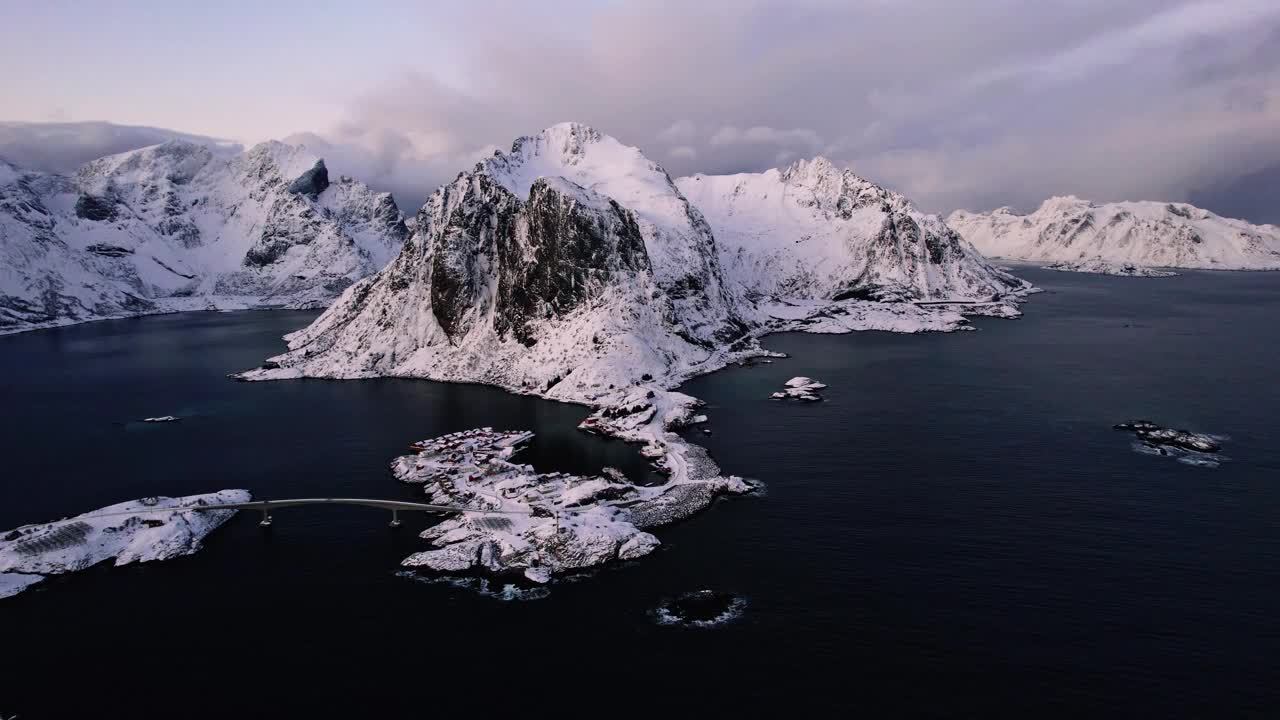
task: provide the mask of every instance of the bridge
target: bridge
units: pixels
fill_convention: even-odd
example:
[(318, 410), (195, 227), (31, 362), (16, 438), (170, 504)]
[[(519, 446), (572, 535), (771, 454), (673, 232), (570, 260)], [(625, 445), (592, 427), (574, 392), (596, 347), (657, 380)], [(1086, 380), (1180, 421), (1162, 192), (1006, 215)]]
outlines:
[(399, 511), (438, 513), (450, 513), (471, 512), (487, 514), (530, 514), (525, 510), (508, 510), (500, 509), (480, 510), (451, 506), (389, 500), (357, 498), (301, 498), (296, 499), (266, 500), (194, 506), (185, 506), (178, 508), (166, 508), (173, 511), (258, 510), (263, 514), (259, 526), (268, 527), (272, 524), (271, 510), (279, 508), (324, 504), (364, 506), (390, 510), (392, 514), (391, 527), (400, 527)]
[(493, 509), (481, 509), (393, 500), (358, 498), (293, 498), (289, 499), (249, 501), (241, 503), (231, 503), (144, 508), (106, 513), (93, 513), (49, 522), (27, 524), (14, 530), (21, 531), (31, 528), (64, 525), (91, 519), (119, 516), (129, 516), (156, 513), (177, 513), (193, 511), (201, 512), (223, 510), (255, 510), (263, 513), (259, 525), (263, 527), (270, 527), (272, 523), (271, 513), (273, 509), (315, 505), (338, 505), (371, 507), (391, 511), (392, 515), (390, 526), (394, 528), (401, 525), (399, 512), (454, 513), (468, 512), (483, 515), (531, 514), (529, 510)]

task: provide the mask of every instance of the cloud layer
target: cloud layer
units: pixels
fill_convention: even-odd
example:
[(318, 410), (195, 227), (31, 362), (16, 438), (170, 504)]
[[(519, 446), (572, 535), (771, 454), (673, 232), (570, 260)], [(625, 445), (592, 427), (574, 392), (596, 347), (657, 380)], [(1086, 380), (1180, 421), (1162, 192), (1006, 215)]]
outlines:
[(238, 144), (213, 138), (157, 128), (119, 125), (104, 122), (49, 123), (0, 122), (0, 158), (24, 168), (59, 173), (70, 173), (84, 163), (102, 157), (177, 139), (224, 147), (230, 150), (239, 148)]
[(1032, 3), (1019, 0), (883, 0), (823, 1), (711, 0), (696, 3), (553, 1), (501, 4), (440, 20), (429, 15), (404, 19), (443, 32), (447, 40), (427, 62), (412, 46), (402, 49), (400, 63), (364, 82), (331, 87), (343, 120), (294, 135), (330, 157), (333, 168), (395, 192), (402, 206), (413, 209), (440, 182), (516, 137), (564, 120), (583, 121), (640, 148), (675, 174), (757, 171), (821, 153), (871, 179), (901, 189), (928, 210), (986, 209), (1003, 204), (1029, 210), (1049, 195), (1070, 193), (1099, 200), (1204, 198), (1247, 177), (1273, 177), (1280, 164), (1280, 5), (1273, 0), (1064, 0)]
[(902, 190), (932, 211), (1010, 205), (1029, 210), (1049, 195), (1072, 193), (1101, 200), (1155, 198), (1172, 200), (1280, 164), (1280, 6), (1270, 0), (1023, 3), (1011, 0), (872, 2), (724, 2), (616, 5), (576, 20), (569, 32), (538, 32), (548, 19), (511, 8), (467, 22), (449, 84), (428, 69), (407, 73), (352, 100), (336, 141), (361, 144), (396, 183), (419, 196), (460, 168), (459, 161), (563, 119), (583, 120), (644, 150), (674, 175), (761, 170), (817, 153)]

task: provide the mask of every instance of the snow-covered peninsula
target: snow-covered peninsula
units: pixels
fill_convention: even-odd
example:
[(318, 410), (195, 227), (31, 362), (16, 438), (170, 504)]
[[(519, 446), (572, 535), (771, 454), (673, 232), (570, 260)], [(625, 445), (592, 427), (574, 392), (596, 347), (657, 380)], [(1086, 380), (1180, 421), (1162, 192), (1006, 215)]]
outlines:
[(1005, 207), (987, 213), (953, 212), (946, 222), (987, 256), (1044, 263), (1053, 269), (1133, 276), (1156, 276), (1152, 268), (1173, 268), (1239, 270), (1280, 270), (1280, 228), (1273, 225), (1254, 225), (1241, 220), (1229, 219), (1184, 203), (1136, 202), (1094, 203), (1072, 196), (1047, 199), (1035, 212), (1022, 216)]

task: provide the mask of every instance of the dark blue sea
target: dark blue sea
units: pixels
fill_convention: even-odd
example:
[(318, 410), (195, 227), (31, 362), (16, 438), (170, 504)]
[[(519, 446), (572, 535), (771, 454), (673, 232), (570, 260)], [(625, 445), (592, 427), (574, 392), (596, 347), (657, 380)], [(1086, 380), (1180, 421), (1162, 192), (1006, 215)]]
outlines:
[[(802, 716), (819, 711), (894, 717), (1280, 717), (1280, 274), (1191, 272), (1170, 280), (1117, 278), (1019, 269), (1042, 288), (1019, 320), (975, 319), (976, 332), (940, 334), (775, 335), (764, 344), (791, 357), (766, 365), (733, 368), (689, 382), (683, 390), (707, 401), (712, 435), (693, 432), (727, 471), (764, 481), (763, 496), (724, 500), (696, 518), (657, 532), (664, 546), (653, 556), (557, 584), (541, 600), (505, 601), (452, 585), (397, 575), (399, 560), (425, 546), (415, 535), (431, 520), (414, 515), (396, 532), (383, 511), (334, 507), (280, 510), (268, 532), (242, 512), (190, 558), (59, 576), (0, 604), (0, 717), (41, 718), (423, 717), (461, 711), (471, 716)], [(537, 432), (524, 459), (546, 470), (591, 472), (612, 464), (639, 480), (647, 468), (633, 447), (576, 431), (587, 409), (472, 386), (401, 380), (238, 383), (225, 377), (282, 350), (281, 335), (309, 323), (314, 312), (185, 313), (0, 337), (0, 529), (75, 514), (127, 499), (245, 487), (261, 498), (320, 496), (418, 498), (391, 478), (386, 464), (412, 440), (483, 425)], [(1134, 417), (1223, 436), (1225, 460), (1215, 469), (1139, 453), (1111, 424)], [(747, 601), (739, 619), (705, 630), (659, 625), (652, 610), (670, 597), (704, 588), (735, 594)], [(780, 404), (767, 396), (794, 374), (828, 383), (822, 404)], [(143, 426), (140, 417), (181, 415), (179, 423)]]

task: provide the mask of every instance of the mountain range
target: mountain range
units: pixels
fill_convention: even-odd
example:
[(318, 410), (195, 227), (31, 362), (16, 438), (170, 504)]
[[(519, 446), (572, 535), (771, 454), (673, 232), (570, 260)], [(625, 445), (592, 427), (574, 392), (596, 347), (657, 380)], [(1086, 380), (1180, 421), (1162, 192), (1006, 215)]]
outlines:
[(323, 307), (353, 282), (382, 268), (398, 251), (409, 231), (391, 196), (344, 177), (331, 181), (325, 163), (301, 147), (269, 141), (242, 153), (185, 140), (172, 141), (95, 160), (68, 175), (30, 171), (0, 160), (0, 332), (38, 328), (94, 319), (183, 310), (261, 307)]
[(1246, 270), (1280, 270), (1280, 227), (1229, 219), (1184, 203), (1136, 202), (1094, 203), (1072, 196), (1050, 198), (1031, 214), (1019, 215), (1007, 207), (979, 214), (956, 210), (946, 222), (984, 254), (993, 257), (1048, 263), (1054, 268), (1118, 274), (1151, 274), (1152, 267)]
[[(788, 328), (824, 331), (952, 329), (964, 321), (956, 312), (923, 308), (906, 301), (959, 299), (983, 303), (973, 309), (1007, 316), (1029, 285), (993, 267), (939, 219), (918, 213), (907, 200), (818, 159), (755, 176), (685, 178), (677, 182), (639, 151), (582, 124), (564, 123), (515, 141), (510, 152), (495, 153), (435, 192), (419, 212), (405, 248), (385, 270), (352, 286), (314, 324), (288, 337), (290, 351), (246, 378), (393, 375), (486, 383), (557, 398), (597, 403), (615, 390), (646, 382), (665, 387), (759, 349), (756, 339), (766, 332)], [(698, 190), (692, 203), (682, 189)]]

